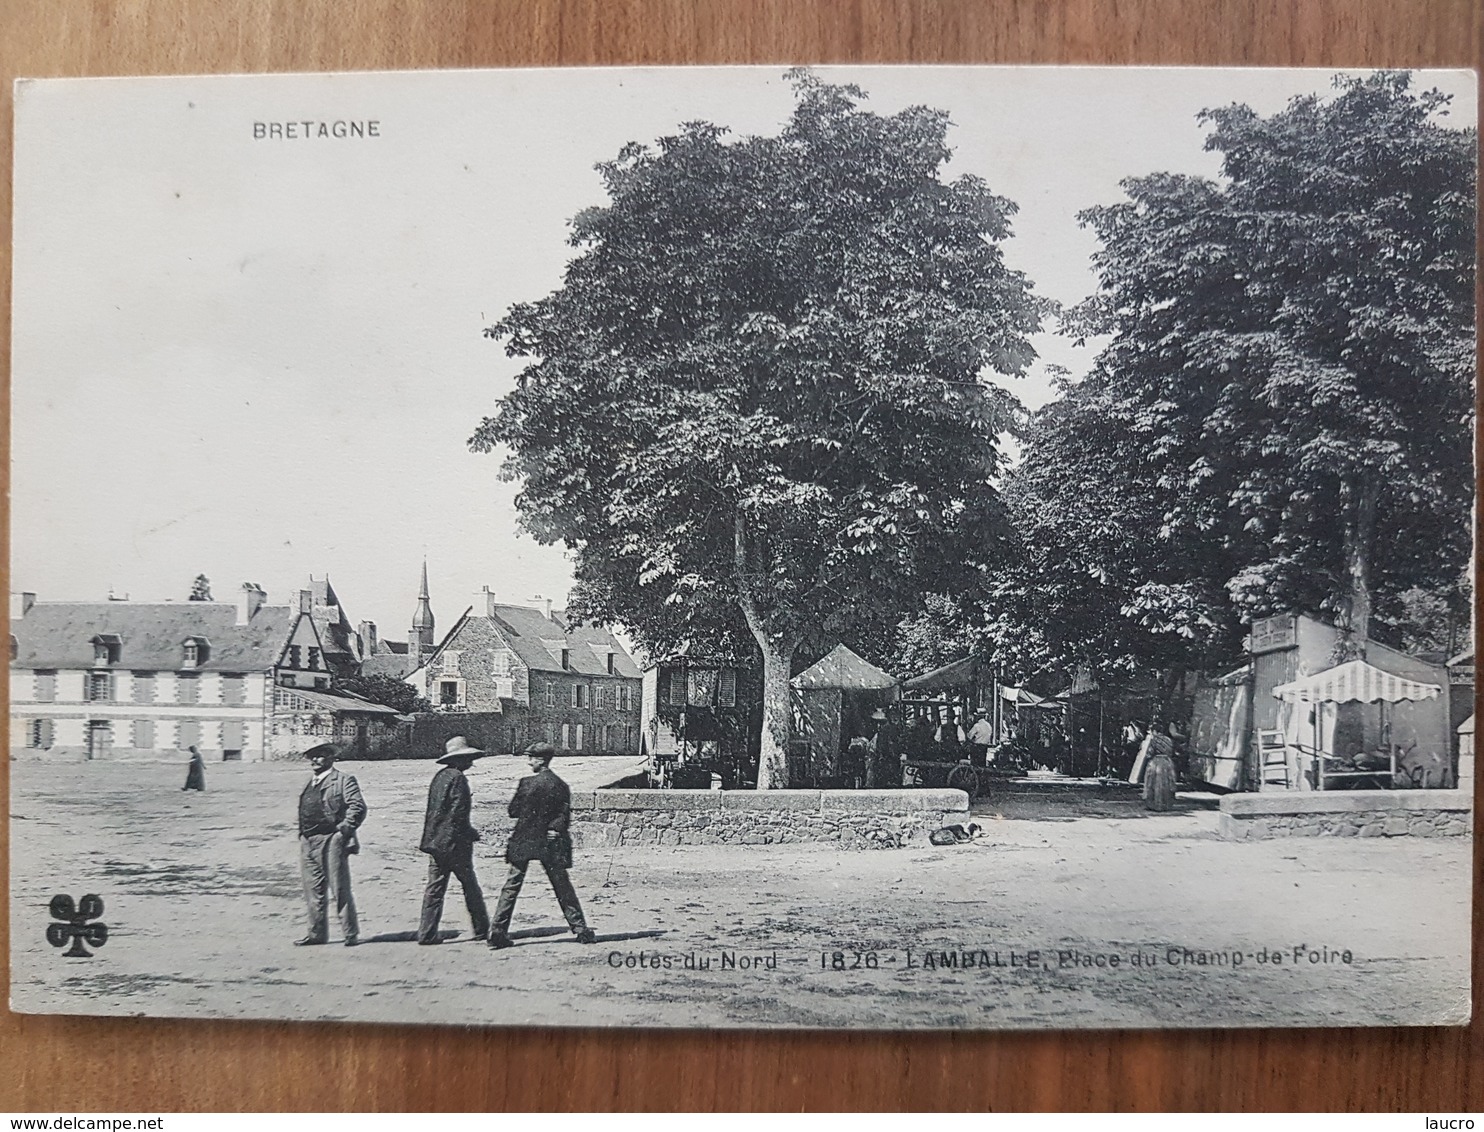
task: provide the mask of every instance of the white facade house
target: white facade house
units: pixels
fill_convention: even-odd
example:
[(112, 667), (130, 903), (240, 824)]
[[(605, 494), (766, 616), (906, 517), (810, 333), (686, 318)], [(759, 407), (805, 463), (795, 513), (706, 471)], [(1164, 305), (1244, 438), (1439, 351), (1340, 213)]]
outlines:
[(11, 610), (10, 745), (13, 758), (161, 758), (195, 744), (208, 760), (262, 759), (272, 699), (273, 675), (293, 619), (287, 607), (267, 607), (263, 590), (248, 584), (236, 603), (44, 602), (29, 593), (14, 596)]

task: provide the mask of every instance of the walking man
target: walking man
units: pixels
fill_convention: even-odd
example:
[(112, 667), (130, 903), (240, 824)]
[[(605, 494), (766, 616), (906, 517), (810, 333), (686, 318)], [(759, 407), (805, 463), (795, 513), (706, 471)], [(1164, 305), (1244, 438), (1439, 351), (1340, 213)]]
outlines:
[(308, 916), (309, 934), (296, 942), (296, 946), (321, 945), (328, 942), (328, 901), (334, 902), (346, 947), (358, 944), (358, 922), (351, 890), (349, 857), (359, 851), (356, 831), (368, 812), (355, 778), (334, 768), (337, 749), (329, 743), (316, 746), (303, 753), (310, 760), (312, 773), (299, 798), (299, 838), (301, 877)]
[(461, 884), (475, 939), (486, 940), (489, 930), (488, 912), (473, 866), (473, 845), (481, 836), (470, 823), (471, 793), (465, 774), (475, 759), (488, 753), (469, 745), (465, 736), (450, 737), (445, 746), (446, 753), (436, 761), (444, 765), (435, 775), (430, 785), (421, 850), (430, 856), (428, 878), (422, 904), (418, 943), (426, 946), (442, 943), (438, 932), (449, 875), (453, 874)]
[(588, 944), (597, 942), (595, 934), (587, 925), (567, 871), (572, 864), (572, 846), (569, 833), (571, 789), (549, 768), (556, 751), (550, 744), (529, 745), (526, 752), (533, 774), (521, 779), (508, 811), (517, 822), (507, 844), (506, 855), (509, 872), (499, 899), (489, 935), (490, 948), (507, 948), (513, 945), (507, 930), (530, 863), (539, 860), (548, 876), (561, 909), (578, 942)]

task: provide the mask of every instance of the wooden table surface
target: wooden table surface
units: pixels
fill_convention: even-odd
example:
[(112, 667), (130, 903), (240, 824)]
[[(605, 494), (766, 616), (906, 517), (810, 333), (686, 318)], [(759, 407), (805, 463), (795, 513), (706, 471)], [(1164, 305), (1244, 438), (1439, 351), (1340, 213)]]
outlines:
[[(23, 1017), (0, 1016), (0, 1110), (69, 1111), (523, 1109), (1331, 1109), (1484, 1110), (1484, 1025), (1463, 1029), (901, 1035), (864, 1033), (769, 1034), (502, 1030)], [(606, 64), (893, 62), (1479, 67), (1484, 20), (1475, 0), (908, 0), (518, 0), (485, 3), (426, 0), (0, 0), (0, 61), (4, 69), (3, 167), (11, 166), (11, 77), (30, 76)], [(9, 355), (9, 227), (0, 265), (0, 316)], [(0, 214), (9, 225), (9, 175)], [(8, 925), (0, 930), (0, 955), (9, 952)], [(1476, 1020), (1481, 979), (1474, 954)], [(8, 772), (0, 801), (9, 810)]]

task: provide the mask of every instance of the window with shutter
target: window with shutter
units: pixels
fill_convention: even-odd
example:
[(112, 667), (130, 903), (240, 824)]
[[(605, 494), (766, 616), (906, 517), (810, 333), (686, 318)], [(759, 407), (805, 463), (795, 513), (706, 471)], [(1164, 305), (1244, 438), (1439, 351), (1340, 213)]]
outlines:
[(55, 670), (36, 670), (35, 675), (35, 699), (39, 702), (54, 702), (56, 697), (56, 682), (57, 674)]
[(193, 674), (178, 674), (177, 679), (177, 704), (198, 704), (200, 699), (199, 684), (199, 678)]
[(580, 706), (579, 701), (579, 685), (574, 684), (569, 686), (569, 694), (568, 698), (570, 707), (575, 709)]
[(183, 749), (193, 745), (199, 746), (201, 739), (201, 721), (188, 719), (179, 721), (177, 727), (177, 748)]
[(570, 733), (570, 725), (565, 723), (561, 725), (561, 742), (560, 749), (566, 750), (570, 749), (569, 743)]
[(223, 750), (240, 750), (244, 746), (245, 730), (243, 722), (239, 720), (228, 720), (221, 723), (221, 742)]
[(148, 750), (155, 748), (155, 722), (151, 720), (134, 720), (133, 727), (132, 746), (137, 749)]
[(155, 701), (156, 691), (155, 674), (151, 672), (134, 672), (132, 676), (132, 699), (135, 704), (149, 704)]
[(583, 748), (583, 737), (584, 727), (581, 723), (574, 726), (574, 741), (572, 749), (580, 752)]
[(722, 707), (734, 707), (736, 703), (736, 692), (737, 674), (735, 669), (723, 669), (720, 674), (718, 693), (718, 704)]
[(245, 704), (245, 677), (241, 675), (224, 675), (222, 681), (222, 696), (224, 704), (238, 706)]
[[(554, 707), (556, 702), (556, 686), (554, 681), (548, 680), (545, 684), (545, 706), (549, 708)], [(546, 741), (550, 742), (549, 734)]]

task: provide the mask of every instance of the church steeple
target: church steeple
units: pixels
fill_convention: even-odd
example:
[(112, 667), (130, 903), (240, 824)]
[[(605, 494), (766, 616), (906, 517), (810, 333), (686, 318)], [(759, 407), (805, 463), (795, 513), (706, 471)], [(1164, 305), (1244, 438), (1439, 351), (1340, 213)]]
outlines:
[(422, 566), (421, 581), (417, 607), (412, 619), (409, 635), (410, 650), (415, 657), (432, 651), (435, 646), (434, 628), (435, 621), (430, 602), (426, 560)]

